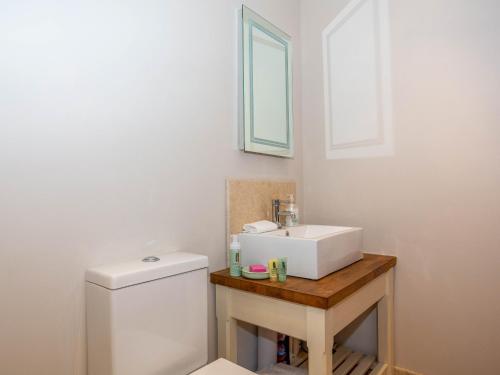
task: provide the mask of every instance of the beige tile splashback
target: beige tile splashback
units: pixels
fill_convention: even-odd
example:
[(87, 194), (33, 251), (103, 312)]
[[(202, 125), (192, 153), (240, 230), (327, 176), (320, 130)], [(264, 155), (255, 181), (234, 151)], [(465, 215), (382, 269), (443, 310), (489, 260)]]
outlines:
[(266, 180), (254, 180), (228, 179), (226, 183), (226, 195), (227, 199), (226, 212), (227, 238), (229, 242), (229, 235), (241, 232), (243, 225), (260, 220), (271, 220), (272, 199), (286, 199), (290, 193), (296, 195), (296, 184), (294, 181)]

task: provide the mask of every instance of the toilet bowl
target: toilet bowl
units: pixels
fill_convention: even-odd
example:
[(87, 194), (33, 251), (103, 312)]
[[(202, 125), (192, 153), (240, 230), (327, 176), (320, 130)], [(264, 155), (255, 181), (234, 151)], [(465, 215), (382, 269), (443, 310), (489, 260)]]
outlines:
[(221, 359), (207, 365), (208, 355), (208, 313), (207, 299), (208, 277), (208, 260), (206, 256), (180, 252), (176, 252), (147, 258), (124, 263), (90, 269), (86, 274), (88, 375), (185, 375), (193, 373), (199, 375), (224, 374), (243, 375), (252, 373), (228, 361)]

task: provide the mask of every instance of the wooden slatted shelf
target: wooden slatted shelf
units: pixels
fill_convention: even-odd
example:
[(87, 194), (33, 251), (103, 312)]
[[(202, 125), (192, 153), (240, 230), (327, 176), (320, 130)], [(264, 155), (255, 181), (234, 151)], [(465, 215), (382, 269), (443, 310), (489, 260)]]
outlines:
[[(385, 364), (377, 363), (374, 356), (361, 354), (363, 353), (354, 352), (343, 346), (335, 346), (335, 351), (332, 358), (333, 368), (333, 375), (385, 375), (387, 367)], [(307, 369), (308, 363), (306, 359), (300, 366), (300, 368)]]

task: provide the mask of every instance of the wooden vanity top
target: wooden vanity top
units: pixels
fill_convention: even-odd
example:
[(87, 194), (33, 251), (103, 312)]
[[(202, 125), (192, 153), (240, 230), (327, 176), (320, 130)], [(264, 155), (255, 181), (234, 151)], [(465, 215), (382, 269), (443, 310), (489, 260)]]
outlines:
[(326, 309), (330, 308), (396, 265), (397, 258), (393, 256), (388, 256), (365, 253), (363, 259), (349, 266), (337, 271), (318, 280), (312, 280), (288, 276), (286, 282), (282, 283), (265, 280), (254, 280), (241, 277), (231, 277), (228, 269), (211, 273), (210, 278), (212, 283), (241, 290), (305, 305)]

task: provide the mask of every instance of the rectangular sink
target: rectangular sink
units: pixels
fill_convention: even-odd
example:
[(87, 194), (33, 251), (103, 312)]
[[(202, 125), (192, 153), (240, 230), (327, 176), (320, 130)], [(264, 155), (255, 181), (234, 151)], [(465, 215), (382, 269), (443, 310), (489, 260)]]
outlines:
[(267, 265), (268, 259), (283, 257), (288, 257), (288, 275), (311, 279), (319, 279), (333, 272), (362, 259), (362, 228), (318, 225), (302, 225), (259, 234), (241, 233), (239, 237), (241, 245), (241, 260), (243, 266), (259, 263)]

